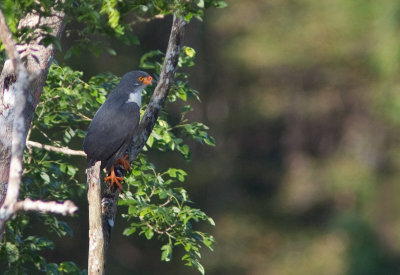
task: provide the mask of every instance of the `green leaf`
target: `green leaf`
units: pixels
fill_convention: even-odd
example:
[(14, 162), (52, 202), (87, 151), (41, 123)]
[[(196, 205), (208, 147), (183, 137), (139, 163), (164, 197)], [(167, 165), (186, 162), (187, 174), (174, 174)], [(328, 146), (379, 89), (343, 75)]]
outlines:
[(123, 235), (128, 236), (129, 236), (136, 232), (136, 228), (134, 227), (130, 227), (132, 228), (127, 228), (123, 231)]
[(18, 261), (20, 256), (19, 251), (16, 245), (9, 242), (7, 242), (6, 245), (7, 258), (10, 263), (12, 263)]
[(46, 173), (45, 172), (41, 172), (40, 176), (43, 180), (45, 183), (49, 183), (50, 181), (50, 176)]
[(162, 252), (161, 256), (161, 260), (164, 261), (168, 262), (169, 261), (172, 259), (172, 249), (173, 251), (172, 245), (173, 244), (169, 243), (164, 245), (161, 247)]
[(58, 272), (58, 268), (57, 264), (53, 263), (50, 263), (46, 264), (46, 270), (45, 268), (46, 274), (47, 275), (56, 275), (60, 274)]
[(184, 48), (182, 49), (186, 56), (187, 56), (191, 58), (193, 58), (195, 56), (196, 52), (193, 48), (185, 46), (186, 47), (182, 47)]
[(153, 135), (150, 135), (146, 143), (149, 147), (152, 147), (153, 143), (154, 143), (154, 139)]
[(209, 223), (210, 224), (214, 226), (215, 226), (215, 224), (214, 220), (210, 217), (207, 218), (209, 219), (207, 219)]
[(67, 223), (63, 221), (59, 221), (58, 223), (60, 227), (60, 229), (61, 227), (63, 231), (70, 236), (73, 236), (73, 232), (71, 228), (68, 224), (69, 223)]
[(198, 260), (193, 260), (192, 262), (194, 267), (197, 268), (197, 269), (200, 273), (204, 275), (205, 273), (204, 267), (202, 266)]
[(169, 176), (175, 178), (177, 173), (177, 169), (174, 168), (170, 168), (166, 171), (168, 172)]
[(110, 48), (106, 48), (106, 50), (109, 54), (114, 56), (118, 54), (117, 53), (114, 49)]
[(152, 239), (152, 238), (154, 235), (154, 231), (152, 229), (148, 228), (147, 228), (145, 232), (145, 235), (148, 240)]
[(197, 6), (201, 8), (204, 8), (204, 0), (198, 0), (197, 2)]
[(75, 263), (69, 261), (67, 262), (63, 262), (59, 264), (59, 271), (68, 274), (76, 274), (80, 271), (79, 270)]

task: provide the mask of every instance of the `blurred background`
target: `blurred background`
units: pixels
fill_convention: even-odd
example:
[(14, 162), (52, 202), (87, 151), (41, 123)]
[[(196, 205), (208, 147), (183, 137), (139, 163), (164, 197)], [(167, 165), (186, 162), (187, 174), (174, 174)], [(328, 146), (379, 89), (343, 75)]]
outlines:
[[(202, 104), (196, 104), (191, 118), (208, 124), (217, 144), (216, 149), (192, 144), (192, 161), (188, 163), (175, 154), (152, 155), (150, 159), (161, 169), (170, 163), (189, 172), (185, 185), (195, 205), (215, 219), (216, 227), (205, 226), (201, 229), (214, 234), (216, 242), (214, 253), (204, 249), (202, 262), (208, 274), (400, 274), (400, 105), (400, 2), (395, 0), (370, 1), (360, 0), (230, 0), (226, 9), (212, 9), (207, 11), (204, 22), (193, 21), (187, 28), (185, 44), (197, 50), (196, 66), (189, 69), (191, 86), (201, 92)], [(160, 262), (160, 245), (156, 240), (148, 241), (136, 235), (129, 237), (121, 236), (126, 222), (119, 216), (114, 232), (107, 265), (108, 274), (198, 274), (196, 270), (182, 265), (179, 249), (170, 263)], [(127, 47), (116, 41), (104, 41), (116, 49), (118, 56), (103, 54), (98, 58), (89, 54), (63, 61), (60, 55), (57, 61), (84, 72), (85, 78), (108, 71), (120, 75), (138, 67), (140, 55), (150, 50), (166, 48), (172, 18), (168, 18), (134, 26), (142, 45)], [(86, 201), (81, 201), (79, 219), (67, 218), (76, 235), (56, 240), (56, 250), (46, 255), (48, 261), (73, 260), (83, 269), (87, 263), (87, 232)], [(63, 49), (73, 42), (71, 38), (63, 37)], [(82, 172), (86, 165), (82, 159)]]

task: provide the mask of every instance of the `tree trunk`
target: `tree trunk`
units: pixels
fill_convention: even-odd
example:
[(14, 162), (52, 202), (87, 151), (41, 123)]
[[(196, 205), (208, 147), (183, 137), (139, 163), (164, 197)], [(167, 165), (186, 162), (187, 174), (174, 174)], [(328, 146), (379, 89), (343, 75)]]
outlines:
[[(54, 11), (52, 16), (48, 17), (42, 17), (34, 12), (29, 14), (19, 22), (19, 29), (27, 27), (34, 28), (34, 34), (36, 38), (30, 41), (29, 44), (18, 45), (17, 48), (26, 67), (29, 73), (32, 77), (29, 88), (29, 95), (27, 96), (26, 105), (23, 113), (25, 124), (25, 129), (29, 129), (32, 119), (46, 80), (49, 68), (52, 62), (54, 53), (54, 45), (44, 46), (41, 42), (44, 37), (37, 26), (49, 26), (52, 30), (51, 35), (55, 36), (59, 38), (63, 30), (64, 24), (63, 25), (64, 12)], [(15, 111), (15, 102), (12, 102), (9, 88), (16, 80), (16, 75), (11, 61), (7, 60), (4, 65), (0, 77), (0, 207), (4, 202), (6, 193), (9, 174), (12, 140), (12, 130)]]

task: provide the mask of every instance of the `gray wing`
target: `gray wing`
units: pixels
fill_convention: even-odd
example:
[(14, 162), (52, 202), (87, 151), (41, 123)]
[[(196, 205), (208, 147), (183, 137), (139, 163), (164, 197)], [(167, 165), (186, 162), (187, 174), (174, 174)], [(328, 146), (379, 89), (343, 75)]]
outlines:
[(105, 104), (98, 110), (88, 128), (88, 131), (84, 141), (83, 147), (89, 159), (93, 159), (102, 161), (102, 167), (110, 168), (118, 158), (122, 157), (138, 125), (140, 117), (140, 110), (137, 104), (133, 103), (125, 103), (119, 106), (117, 105), (107, 105)]

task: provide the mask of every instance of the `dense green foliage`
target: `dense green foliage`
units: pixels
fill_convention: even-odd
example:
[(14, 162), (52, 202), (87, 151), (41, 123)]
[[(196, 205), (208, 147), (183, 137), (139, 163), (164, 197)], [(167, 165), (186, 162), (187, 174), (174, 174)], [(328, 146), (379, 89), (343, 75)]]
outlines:
[(222, 0), (192, 0), (190, 1), (182, 0), (122, 1), (112, 0), (94, 0), (96, 1), (74, 0), (59, 1), (45, 0), (38, 1), (22, 0), (17, 1), (11, 0), (5, 0), (0, 3), (0, 8), (5, 14), (7, 21), (17, 40), (22, 43), (35, 39), (37, 34), (42, 33), (48, 34), (42, 42), (43, 44), (55, 43), (60, 50), (60, 45), (59, 41), (50, 35), (51, 29), (46, 27), (38, 26), (34, 29), (17, 29), (19, 19), (24, 17), (28, 12), (34, 11), (45, 16), (50, 14), (51, 9), (62, 10), (65, 12), (65, 20), (68, 26), (65, 32), (67, 37), (73, 36), (77, 38), (77, 42), (65, 52), (65, 57), (68, 58), (73, 54), (81, 54), (82, 50), (87, 48), (98, 56), (105, 49), (111, 56), (116, 54), (115, 50), (106, 46), (100, 41), (99, 37), (115, 38), (128, 45), (140, 43), (137, 36), (133, 34), (133, 27), (136, 23), (157, 18), (162, 18), (167, 15), (172, 14), (182, 15), (189, 22), (193, 17), (201, 20), (204, 15), (204, 10), (210, 7), (224, 8), (227, 4)]
[[(200, 122), (189, 122), (185, 115), (192, 110), (190, 102), (199, 99), (198, 92), (190, 88), (187, 81), (188, 75), (178, 71), (175, 82), (166, 101), (166, 109), (162, 111), (153, 131), (144, 149), (134, 164), (132, 173), (125, 180), (127, 186), (120, 203), (126, 210), (124, 217), (131, 221), (130, 226), (123, 233), (129, 236), (136, 231), (149, 239), (156, 235), (164, 244), (161, 248), (161, 259), (170, 262), (174, 246), (182, 246), (184, 252), (183, 261), (203, 273), (204, 269), (199, 262), (200, 248), (203, 244), (212, 250), (213, 236), (195, 229), (194, 223), (201, 221), (214, 225), (213, 220), (200, 210), (193, 207), (186, 190), (179, 184), (185, 181), (186, 171), (172, 167), (164, 172), (157, 172), (155, 166), (147, 160), (146, 153), (150, 150), (179, 152), (185, 160), (190, 160), (190, 150), (185, 140), (191, 139), (214, 147), (214, 139), (208, 135), (208, 127)], [(95, 35), (103, 35), (120, 39), (125, 44), (138, 44), (138, 39), (132, 32), (132, 16), (139, 20), (163, 16), (173, 13), (182, 14), (188, 22), (192, 17), (201, 18), (204, 14), (204, 9), (211, 6), (224, 7), (225, 3), (219, 0), (177, 1), (136, 1), (129, 3), (114, 0), (94, 1), (58, 1), (54, 7), (54, 1), (1, 1), (0, 6), (15, 37), (21, 43), (26, 43), (35, 38), (38, 32), (47, 34), (41, 43), (55, 43), (60, 50), (60, 43), (50, 35), (51, 29), (39, 27), (35, 29), (17, 29), (18, 20), (34, 9), (46, 17), (52, 8), (65, 10), (66, 20), (73, 28), (67, 28), (66, 35), (78, 35), (79, 41), (65, 52), (65, 58), (69, 58), (72, 54), (79, 54), (86, 47), (96, 54), (105, 48), (109, 54), (117, 54), (113, 49), (106, 48), (97, 40), (91, 39)], [(83, 79), (83, 73), (54, 63), (50, 70), (35, 116), (28, 139), (59, 147), (63, 146), (79, 150), (87, 126), (98, 107), (103, 103), (108, 93), (120, 81), (117, 76), (110, 74), (103, 74), (92, 77), (86, 83)], [(21, 213), (9, 223), (0, 246), (1, 267), (11, 274), (25, 274), (35, 269), (51, 274), (84, 274), (73, 262), (47, 263), (44, 257), (40, 256), (41, 251), (54, 248), (53, 242), (42, 236), (31, 236), (29, 225), (32, 221), (44, 223), (49, 232), (54, 232), (59, 236), (72, 235), (72, 231), (66, 222), (59, 218), (49, 214), (27, 214)], [(40, 149), (28, 147), (24, 155), (24, 172), (21, 197), (34, 199), (63, 201), (67, 199), (78, 199), (85, 195), (85, 186), (77, 178), (77, 171), (82, 168), (77, 165), (76, 158)], [(163, 53), (159, 51), (153, 51), (144, 55), (141, 61), (141, 67), (151, 73), (156, 78), (160, 71)], [(180, 57), (178, 67), (193, 66), (194, 49), (185, 46)], [(168, 105), (184, 102), (179, 119), (172, 124), (168, 115)], [(142, 114), (149, 101), (152, 91), (149, 87), (143, 94)]]

